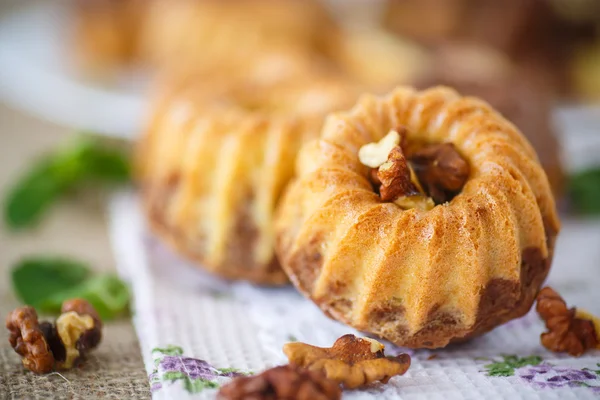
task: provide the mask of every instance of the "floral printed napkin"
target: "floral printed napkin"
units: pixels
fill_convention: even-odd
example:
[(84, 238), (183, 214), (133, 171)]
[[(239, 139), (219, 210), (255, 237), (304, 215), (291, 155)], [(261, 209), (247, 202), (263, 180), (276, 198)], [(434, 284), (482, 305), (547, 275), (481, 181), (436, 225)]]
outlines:
[[(154, 399), (214, 399), (219, 386), (236, 376), (259, 372), (266, 368), (287, 362), (281, 350), (284, 343), (297, 340), (329, 347), (337, 337), (347, 333), (359, 333), (324, 316), (311, 302), (306, 300), (290, 287), (274, 289), (261, 288), (243, 283), (228, 283), (201, 272), (175, 256), (147, 232), (135, 195), (123, 192), (113, 198), (110, 206), (111, 236), (118, 266), (122, 276), (130, 282), (135, 296), (133, 307), (134, 319)], [(472, 342), (439, 350), (408, 350), (386, 343), (386, 354), (408, 352), (412, 357), (412, 366), (404, 376), (394, 378), (386, 385), (374, 385), (365, 390), (346, 391), (343, 399), (461, 399), (468, 398), (519, 399), (575, 399), (600, 398), (600, 351), (592, 351), (579, 358), (548, 352), (540, 345), (539, 336), (545, 328), (534, 311), (520, 319), (511, 322)], [(569, 305), (576, 305), (600, 316), (600, 221), (565, 220), (559, 241), (549, 283), (563, 295)]]

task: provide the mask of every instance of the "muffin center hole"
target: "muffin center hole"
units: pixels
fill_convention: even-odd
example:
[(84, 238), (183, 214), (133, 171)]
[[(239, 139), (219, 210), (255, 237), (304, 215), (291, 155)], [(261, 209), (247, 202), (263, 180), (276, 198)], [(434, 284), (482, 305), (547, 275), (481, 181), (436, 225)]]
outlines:
[(461, 191), (469, 176), (469, 165), (452, 143), (408, 143), (406, 128), (401, 127), (390, 131), (381, 141), (364, 145), (359, 151), (359, 160), (365, 165), (371, 168), (369, 177), (376, 193), (380, 195), (382, 201), (393, 202), (405, 209), (415, 208), (426, 210), (433, 208), (436, 204), (440, 204), (450, 201)]

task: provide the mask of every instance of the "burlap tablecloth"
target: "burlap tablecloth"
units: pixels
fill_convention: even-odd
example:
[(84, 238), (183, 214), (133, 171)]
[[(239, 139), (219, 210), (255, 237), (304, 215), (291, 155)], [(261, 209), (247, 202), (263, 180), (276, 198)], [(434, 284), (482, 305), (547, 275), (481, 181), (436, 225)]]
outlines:
[[(3, 328), (5, 315), (19, 304), (12, 291), (8, 273), (11, 265), (23, 255), (40, 254), (64, 254), (88, 261), (97, 270), (114, 270), (114, 262), (107, 236), (104, 203), (101, 199), (78, 198), (57, 204), (36, 229), (16, 234), (7, 232), (5, 225), (0, 230), (0, 313), (2, 324), (0, 331), (0, 399), (87, 399), (94, 398), (137, 399), (150, 397), (148, 381), (142, 362), (138, 342), (130, 321), (127, 317), (107, 324), (102, 344), (82, 368), (63, 373), (65, 380), (58, 375), (38, 376), (24, 370), (18, 357), (11, 348), (7, 340), (7, 331)], [(35, 155), (59, 142), (71, 133), (69, 130), (46, 123), (0, 105), (0, 193), (3, 198), (8, 184), (18, 173), (28, 166)]]

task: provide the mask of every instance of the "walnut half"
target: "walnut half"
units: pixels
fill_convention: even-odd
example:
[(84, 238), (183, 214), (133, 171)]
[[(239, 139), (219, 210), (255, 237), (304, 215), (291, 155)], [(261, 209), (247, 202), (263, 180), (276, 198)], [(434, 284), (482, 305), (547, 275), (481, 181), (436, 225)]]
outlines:
[(249, 399), (260, 400), (282, 399), (291, 400), (340, 400), (342, 391), (337, 383), (326, 378), (321, 373), (307, 370), (294, 365), (286, 365), (269, 369), (258, 375), (237, 378), (221, 388), (217, 396), (217, 400), (245, 400)]
[(61, 314), (54, 324), (47, 322), (38, 323), (38, 316), (34, 308), (28, 306), (17, 308), (10, 313), (6, 320), (6, 326), (10, 333), (9, 340), (14, 350), (22, 357), (23, 366), (35, 373), (48, 373), (55, 369), (71, 369), (77, 360), (89, 350), (97, 346), (101, 339), (102, 322), (94, 308), (86, 301), (82, 299), (73, 299), (64, 302), (61, 309)]
[(562, 298), (555, 290), (549, 287), (545, 287), (538, 293), (537, 300), (536, 310), (545, 323), (548, 332), (541, 333), (541, 343), (548, 349), (555, 352), (567, 352), (573, 356), (580, 356), (589, 349), (598, 348), (600, 343), (600, 335), (596, 328), (596, 325), (600, 326), (598, 319), (586, 313), (576, 310), (576, 308), (567, 308), (566, 302)]
[(451, 143), (442, 143), (438, 144), (427, 145), (411, 154), (410, 158), (410, 162), (419, 180), (436, 203), (440, 204), (448, 201), (463, 188), (469, 176), (470, 169), (468, 164), (464, 158), (460, 155), (455, 146)]
[(13, 310), (7, 317), (6, 322), (6, 326), (9, 331), (9, 341), (13, 349), (21, 356), (24, 367), (35, 373), (41, 374), (52, 372), (54, 365), (54, 358), (49, 345), (45, 338), (44, 333), (38, 321), (38, 316), (34, 308), (29, 306), (25, 306)]
[(402, 354), (396, 357), (385, 357), (383, 345), (375, 340), (366, 338), (359, 338), (350, 334), (339, 337), (331, 348), (322, 348), (297, 342), (287, 344), (282, 348), (290, 362), (313, 371), (318, 371), (324, 373), (326, 377), (339, 383), (350, 389), (360, 387), (376, 381), (386, 383), (391, 377), (404, 374), (408, 370), (411, 360), (407, 354)]
[(61, 308), (62, 313), (56, 321), (56, 333), (64, 349), (64, 357), (60, 357), (56, 355), (58, 369), (68, 369), (72, 368), (77, 360), (88, 351), (96, 347), (99, 343), (101, 339), (102, 323), (95, 309), (86, 301), (82, 299), (72, 299), (64, 302)]

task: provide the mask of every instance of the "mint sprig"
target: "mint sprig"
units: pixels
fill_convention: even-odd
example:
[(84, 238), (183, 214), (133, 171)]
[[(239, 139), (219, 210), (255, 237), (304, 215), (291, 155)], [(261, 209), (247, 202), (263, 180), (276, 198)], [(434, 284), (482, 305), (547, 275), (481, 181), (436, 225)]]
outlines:
[(109, 320), (114, 318), (126, 310), (129, 302), (130, 294), (126, 284), (117, 277), (111, 274), (93, 275), (89, 267), (84, 263), (61, 257), (30, 257), (17, 263), (11, 272), (13, 287), (18, 297), (25, 303), (34, 307), (42, 313), (59, 313), (63, 301), (74, 298), (82, 298), (88, 301), (96, 310), (102, 319)]
[(600, 167), (596, 167), (579, 172), (571, 176), (569, 180), (568, 189), (570, 197), (574, 210), (575, 211), (580, 214), (591, 215), (600, 215)]
[(99, 140), (88, 137), (78, 137), (77, 139), (60, 149), (39, 159), (14, 184), (9, 190), (4, 200), (4, 219), (7, 226), (13, 229), (24, 228), (35, 224), (49, 207), (65, 194), (87, 182), (100, 183), (104, 182), (119, 183), (126, 182), (130, 175), (130, 168), (127, 154), (121, 150), (107, 145)]

